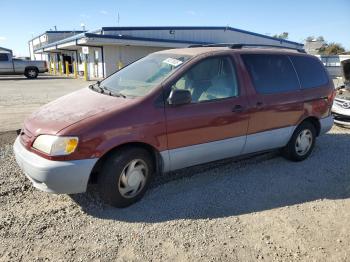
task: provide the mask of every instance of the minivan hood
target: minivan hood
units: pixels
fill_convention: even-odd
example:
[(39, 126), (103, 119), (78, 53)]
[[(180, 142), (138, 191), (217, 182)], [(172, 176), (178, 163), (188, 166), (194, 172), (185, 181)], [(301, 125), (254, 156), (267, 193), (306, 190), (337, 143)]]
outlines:
[(121, 108), (135, 99), (128, 99), (106, 95), (94, 91), (88, 88), (84, 88), (57, 99), (41, 107), (26, 119), (24, 125), (29, 132), (35, 136), (42, 134), (56, 134), (63, 129), (73, 124), (101, 113)]

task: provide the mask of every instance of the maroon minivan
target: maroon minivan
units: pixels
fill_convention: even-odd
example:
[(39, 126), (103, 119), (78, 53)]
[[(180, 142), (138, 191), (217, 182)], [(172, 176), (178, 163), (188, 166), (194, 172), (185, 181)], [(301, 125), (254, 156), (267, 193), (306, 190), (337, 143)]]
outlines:
[(88, 183), (96, 183), (102, 199), (116, 207), (128, 206), (142, 197), (153, 177), (157, 174), (217, 160), (280, 148), (283, 155), (294, 162), (304, 160), (311, 154), (317, 137), (331, 129), (333, 122), (331, 110), (335, 92), (325, 68), (317, 58), (301, 51), (283, 48), (229, 45), (225, 46), (207, 46), (168, 50), (153, 53), (127, 66), (100, 82), (60, 98), (42, 107), (25, 120), (24, 126), (14, 144), (14, 150), (18, 164), (36, 188), (47, 192), (73, 194), (86, 191)]

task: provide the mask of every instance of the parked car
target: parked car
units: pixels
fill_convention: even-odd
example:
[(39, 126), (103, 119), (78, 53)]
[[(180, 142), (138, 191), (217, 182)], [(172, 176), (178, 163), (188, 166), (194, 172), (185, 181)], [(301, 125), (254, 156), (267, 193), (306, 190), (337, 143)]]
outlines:
[(339, 125), (343, 126), (350, 127), (350, 87), (342, 86), (337, 89), (336, 94), (335, 100), (332, 109), (332, 113), (334, 117), (334, 122)]
[(48, 71), (48, 69), (46, 61), (38, 61), (24, 60), (15, 58), (12, 56), (12, 52), (10, 50), (5, 52), (4, 51), (0, 51), (0, 75), (16, 75), (23, 74), (28, 78), (32, 79), (37, 78), (37, 77), (39, 73), (43, 73)]
[(342, 64), (344, 81), (344, 85), (341, 86), (337, 88), (335, 100), (332, 108), (332, 112), (334, 117), (334, 122), (339, 125), (343, 126), (350, 127), (350, 60), (346, 60), (342, 62)]
[(311, 154), (317, 137), (331, 129), (333, 122), (331, 111), (334, 95), (334, 87), (322, 64), (317, 58), (298, 51), (274, 48), (255, 48), (239, 45), (196, 47), (162, 51), (151, 54), (131, 64), (100, 82), (65, 96), (44, 106), (25, 120), (24, 126), (14, 144), (14, 150), (18, 164), (35, 187), (44, 191), (70, 194), (84, 192), (89, 183), (95, 183), (103, 200), (116, 207), (125, 207), (140, 199), (144, 194), (154, 176), (159, 173), (171, 171), (222, 159), (281, 148), (282, 155), (293, 161), (302, 161)]

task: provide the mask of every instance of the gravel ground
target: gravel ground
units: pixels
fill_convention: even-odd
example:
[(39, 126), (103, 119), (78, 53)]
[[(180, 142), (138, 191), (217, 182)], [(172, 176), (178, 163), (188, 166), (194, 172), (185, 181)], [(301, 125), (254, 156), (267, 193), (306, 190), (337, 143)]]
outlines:
[(350, 130), (334, 127), (329, 134), (319, 138), (314, 152), (308, 160), (298, 163), (289, 162), (273, 153), (239, 161), (227, 161), (195, 168), (167, 175), (158, 180), (142, 201), (126, 209), (115, 209), (100, 203), (92, 186), (88, 193), (71, 196), (47, 194), (34, 189), (20, 171), (15, 163), (11, 148), (15, 136), (13, 132), (3, 133), (0, 138), (0, 261), (213, 261), (349, 261), (350, 251), (350, 170)]

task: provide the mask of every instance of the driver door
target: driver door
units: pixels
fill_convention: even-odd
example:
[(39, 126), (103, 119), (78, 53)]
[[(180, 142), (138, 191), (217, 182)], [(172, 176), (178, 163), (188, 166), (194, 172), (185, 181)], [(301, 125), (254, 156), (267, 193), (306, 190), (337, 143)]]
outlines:
[(203, 163), (231, 157), (241, 154), (246, 140), (246, 134), (248, 126), (247, 99), (242, 93), (239, 86), (236, 72), (233, 60), (230, 56), (218, 56), (204, 59), (200, 61), (183, 74), (172, 87), (172, 89), (186, 89), (190, 91), (192, 96), (192, 102), (188, 104), (177, 106), (167, 105), (165, 109), (167, 124), (168, 151), (170, 166), (166, 169), (173, 170)]

